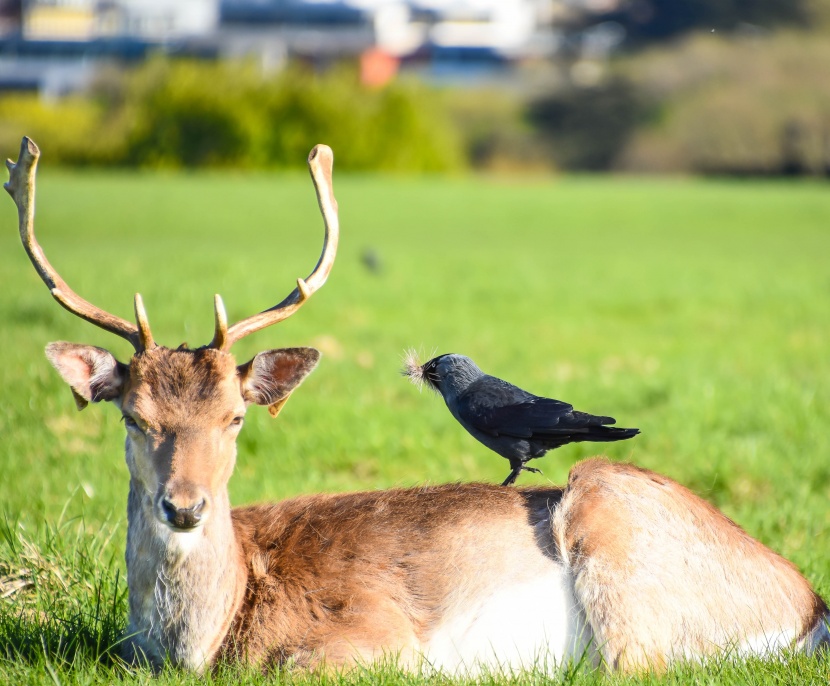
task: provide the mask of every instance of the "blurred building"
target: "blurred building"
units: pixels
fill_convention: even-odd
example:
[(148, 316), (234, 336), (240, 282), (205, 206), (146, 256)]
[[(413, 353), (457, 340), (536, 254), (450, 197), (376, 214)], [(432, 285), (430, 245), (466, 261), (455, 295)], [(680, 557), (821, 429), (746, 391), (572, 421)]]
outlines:
[(101, 38), (126, 37), (157, 42), (174, 39), (206, 35), (215, 32), (218, 23), (219, 4), (216, 0), (31, 0), (24, 3), (21, 15), (21, 36), (27, 40), (69, 40), (88, 41)]
[(151, 52), (163, 50), (184, 54), (216, 55), (213, 38), (217, 34), (219, 19), (219, 0), (31, 0), (12, 2), (0, 0), (0, 90), (36, 90), (49, 97), (84, 88), (94, 77), (101, 63), (110, 61), (129, 62), (143, 59)]
[(265, 70), (279, 68), (289, 57), (322, 60), (358, 55), (376, 45), (374, 17), (372, 12), (345, 2), (321, 2), (298, 0), (223, 0), (220, 4), (220, 18), (216, 41), (220, 54), (229, 57), (252, 57), (258, 59)]
[(221, 4), (220, 43), (230, 54), (259, 53), (281, 46), (283, 54), (344, 55), (359, 54), (368, 49), (379, 49), (399, 58), (447, 49), (493, 51), (507, 60), (540, 51), (540, 34), (546, 33), (555, 0), (346, 0), (339, 2), (304, 0), (223, 0)]
[(435, 73), (465, 73), (496, 69), (523, 60), (551, 56), (564, 45), (556, 22), (568, 20), (581, 12), (606, 11), (621, 0), (27, 0), (0, 0), (0, 88), (32, 88), (49, 96), (84, 87), (102, 61), (142, 60), (150, 51), (215, 58), (244, 57), (257, 59), (265, 70), (276, 69), (291, 57), (321, 61), (361, 56), (376, 83), (382, 74), (395, 75), (397, 62), (420, 65)]

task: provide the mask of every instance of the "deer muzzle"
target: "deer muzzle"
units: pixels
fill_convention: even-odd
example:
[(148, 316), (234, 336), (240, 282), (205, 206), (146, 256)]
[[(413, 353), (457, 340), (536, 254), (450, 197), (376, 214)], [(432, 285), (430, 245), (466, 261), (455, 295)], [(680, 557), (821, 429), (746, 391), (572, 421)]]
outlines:
[(210, 500), (208, 494), (200, 488), (171, 488), (163, 489), (156, 499), (155, 515), (159, 521), (175, 531), (183, 532), (193, 530), (205, 524), (210, 512)]

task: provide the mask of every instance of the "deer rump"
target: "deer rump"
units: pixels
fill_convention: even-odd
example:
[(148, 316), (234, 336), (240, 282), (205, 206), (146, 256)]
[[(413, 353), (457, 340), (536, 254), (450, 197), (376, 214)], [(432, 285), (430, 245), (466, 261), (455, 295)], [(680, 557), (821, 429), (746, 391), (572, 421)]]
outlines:
[(214, 659), (244, 658), (255, 662), (339, 666), (391, 658), (404, 668), (428, 667), (454, 674), (470, 674), (485, 669), (540, 669), (546, 672), (581, 661), (615, 670), (661, 669), (676, 659), (699, 659), (724, 653), (767, 655), (789, 648), (810, 651), (827, 642), (827, 607), (793, 565), (758, 542), (706, 502), (669, 479), (633, 466), (594, 459), (575, 466), (565, 489), (526, 488), (513, 490), (476, 483), (331, 496), (308, 496), (273, 505), (234, 509), (234, 527), (248, 571), (246, 590), (235, 619)]

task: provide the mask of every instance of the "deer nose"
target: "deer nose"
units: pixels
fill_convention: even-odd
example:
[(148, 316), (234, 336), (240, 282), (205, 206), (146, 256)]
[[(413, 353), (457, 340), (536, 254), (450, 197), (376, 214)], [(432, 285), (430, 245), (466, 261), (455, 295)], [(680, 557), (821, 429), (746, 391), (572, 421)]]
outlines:
[(174, 502), (170, 496), (166, 495), (160, 499), (159, 505), (161, 517), (163, 522), (175, 529), (183, 531), (191, 530), (202, 524), (207, 502), (204, 497), (194, 504), (184, 507)]

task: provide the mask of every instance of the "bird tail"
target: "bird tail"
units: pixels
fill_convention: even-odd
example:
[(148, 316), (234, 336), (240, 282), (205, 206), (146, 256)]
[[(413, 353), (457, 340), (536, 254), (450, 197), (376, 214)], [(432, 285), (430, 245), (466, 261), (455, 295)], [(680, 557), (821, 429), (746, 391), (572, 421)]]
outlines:
[(581, 434), (579, 440), (581, 441), (604, 442), (609, 442), (628, 439), (640, 433), (639, 428), (619, 428), (604, 426), (591, 426), (586, 434)]
[(609, 442), (628, 439), (640, 433), (639, 428), (619, 428), (608, 426), (616, 421), (613, 417), (591, 415), (583, 412), (573, 411), (573, 419), (580, 425), (581, 431), (574, 431), (573, 441), (581, 441)]

